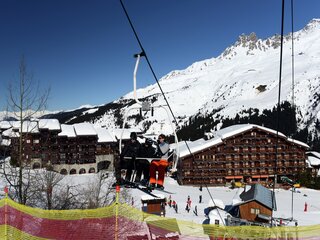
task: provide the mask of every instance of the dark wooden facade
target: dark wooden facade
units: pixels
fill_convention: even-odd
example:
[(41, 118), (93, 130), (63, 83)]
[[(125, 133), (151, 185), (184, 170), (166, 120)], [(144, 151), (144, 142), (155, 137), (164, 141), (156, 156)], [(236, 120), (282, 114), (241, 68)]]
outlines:
[(203, 184), (214, 185), (222, 185), (232, 181), (255, 182), (266, 183), (274, 180), (274, 175), (294, 177), (294, 175), (305, 169), (306, 165), (306, 155), (307, 145), (288, 140), (285, 136), (279, 135), (277, 144), (277, 137), (274, 132), (265, 130), (267, 128), (261, 128), (257, 126), (243, 132), (235, 134), (223, 139), (218, 143), (197, 152), (193, 152), (193, 156), (190, 154), (181, 158), (178, 165), (178, 180), (180, 184), (189, 185), (199, 185)]
[(256, 201), (252, 200), (254, 201), (247, 202), (239, 206), (239, 217), (248, 221), (257, 222), (264, 222), (257, 216), (260, 214), (271, 218), (272, 214), (272, 210)]
[[(23, 149), (22, 148), (23, 156), (22, 161), (27, 164), (34, 164), (33, 168), (38, 168), (42, 166), (46, 166), (48, 164), (55, 164), (59, 159), (59, 152), (58, 135), (59, 131), (53, 131), (46, 129), (42, 129), (38, 132), (32, 133), (22, 133)], [(20, 139), (17, 133), (17, 136), (11, 138), (11, 156), (17, 163), (19, 162), (18, 158), (19, 154), (19, 143)]]
[[(50, 165), (58, 165), (62, 166), (69, 165), (77, 166), (71, 171), (63, 168), (61, 173), (66, 174), (70, 174), (90, 172), (95, 172), (98, 170), (97, 161), (97, 156), (102, 155), (110, 154), (114, 153), (115, 143), (98, 142), (98, 135), (72, 135), (71, 137), (67, 135), (58, 135), (62, 131), (44, 128), (37, 128), (37, 131), (22, 133), (23, 138), (22, 159), (23, 164), (30, 166), (32, 168), (46, 167)], [(18, 128), (14, 128), (15, 133), (11, 137), (11, 144), (10, 148), (12, 161), (19, 165), (19, 141), (20, 141)], [(87, 163), (88, 167), (87, 171), (79, 166)], [(99, 169), (104, 169), (103, 166)]]

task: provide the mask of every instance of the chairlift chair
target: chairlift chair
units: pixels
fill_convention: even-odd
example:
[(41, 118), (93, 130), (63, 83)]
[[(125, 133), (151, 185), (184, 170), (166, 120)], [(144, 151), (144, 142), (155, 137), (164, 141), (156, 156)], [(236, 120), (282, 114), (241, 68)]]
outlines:
[[(141, 56), (145, 56), (144, 52), (143, 52), (139, 54), (135, 54), (134, 57), (136, 57), (136, 62), (133, 75), (133, 89), (134, 87), (133, 93), (134, 99), (136, 103), (130, 107), (125, 111), (123, 124), (122, 125), (122, 130), (120, 135), (119, 146), (119, 152), (121, 155), (122, 149), (122, 145), (123, 135), (128, 119), (130, 112), (138, 110), (140, 113), (145, 112), (151, 112), (152, 117), (155, 109), (161, 109), (165, 111), (167, 115), (167, 118), (170, 119), (170, 114), (167, 105), (154, 105), (148, 101), (140, 102), (137, 96), (136, 87), (136, 81), (137, 83), (136, 76)], [(170, 156), (173, 160), (172, 168), (171, 171), (174, 172), (177, 170), (177, 166), (179, 153), (179, 148), (177, 135), (176, 133), (174, 124), (170, 121), (171, 128), (174, 135), (175, 145), (175, 147), (168, 158), (169, 160)], [(145, 159), (149, 161), (150, 162), (154, 160), (159, 160), (162, 158), (149, 158), (141, 157), (137, 156), (136, 159)], [(125, 157), (126, 159), (131, 158), (129, 157)]]

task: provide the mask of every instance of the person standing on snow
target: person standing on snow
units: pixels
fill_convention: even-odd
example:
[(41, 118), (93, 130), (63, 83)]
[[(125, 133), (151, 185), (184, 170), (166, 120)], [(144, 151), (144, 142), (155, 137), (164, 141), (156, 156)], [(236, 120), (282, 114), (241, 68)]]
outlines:
[[(164, 184), (164, 178), (166, 169), (168, 165), (168, 159), (169, 145), (165, 140), (165, 136), (164, 134), (160, 134), (158, 138), (157, 154), (160, 158), (160, 160), (153, 160), (150, 165), (150, 185), (153, 190), (156, 187), (160, 189), (164, 189), (163, 182)], [(156, 179), (156, 171), (158, 171), (158, 179)]]

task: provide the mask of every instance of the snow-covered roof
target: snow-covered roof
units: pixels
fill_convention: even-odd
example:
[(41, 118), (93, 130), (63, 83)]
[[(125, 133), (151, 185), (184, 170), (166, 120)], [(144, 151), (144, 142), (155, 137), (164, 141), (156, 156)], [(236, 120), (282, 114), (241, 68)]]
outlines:
[[(276, 134), (277, 132), (271, 129), (257, 125), (253, 124), (237, 124), (239, 125), (235, 125), (228, 127), (224, 128), (213, 133), (214, 138), (208, 140), (200, 139), (192, 142), (188, 142), (188, 148), (184, 142), (179, 143), (180, 153), (180, 157), (184, 157), (190, 154), (190, 152), (195, 153), (223, 142), (223, 139), (236, 135), (254, 128), (258, 128), (264, 131), (271, 132), (269, 133)], [(295, 143), (304, 147), (308, 148), (310, 147), (306, 144), (302, 142), (292, 139), (288, 138), (287, 140)], [(283, 134), (279, 132), (278, 135), (285, 138), (287, 137)]]
[(291, 138), (287, 138), (287, 140), (294, 143), (302, 146), (308, 148), (310, 148), (309, 145), (306, 144), (302, 142)]
[(13, 129), (23, 133), (39, 133), (38, 124), (37, 122), (33, 121), (23, 121), (22, 124), (22, 132), (20, 129), (21, 126), (20, 125), (21, 122), (20, 121), (17, 121), (13, 122)]
[(40, 119), (39, 122), (39, 128), (42, 129), (56, 130), (59, 131), (61, 130), (59, 121), (56, 119)]
[(308, 155), (312, 155), (320, 159), (320, 153), (315, 151), (309, 151), (305, 153)]
[(8, 129), (12, 127), (12, 122), (8, 121), (0, 121), (0, 129)]
[(115, 142), (117, 141), (114, 135), (112, 134), (111, 133), (108, 129), (99, 127), (95, 127), (95, 129), (98, 135), (98, 141), (99, 143), (104, 142)]
[(75, 130), (74, 131), (74, 126), (72, 125), (61, 124), (61, 132), (57, 135), (61, 137), (64, 136), (71, 138), (76, 137)]
[(217, 207), (221, 209), (224, 209), (225, 207), (225, 205), (221, 199), (210, 199), (208, 205), (208, 207)]
[(158, 197), (157, 198), (150, 195), (141, 195), (141, 200), (144, 201), (148, 200), (161, 199), (165, 199), (165, 196), (162, 194), (153, 194)]
[[(253, 124), (236, 124), (238, 125), (233, 125), (219, 130), (213, 133), (214, 138), (215, 137), (218, 137), (224, 139), (234, 135), (236, 135), (254, 128), (258, 128), (265, 131), (275, 134), (277, 134), (277, 132), (275, 130), (257, 125)], [(278, 132), (278, 135), (283, 137), (287, 137), (285, 135), (280, 132)]]
[(223, 210), (219, 209), (213, 209), (209, 212), (208, 217), (210, 220), (210, 224), (212, 224), (216, 225), (216, 220), (220, 221), (219, 222), (219, 225), (223, 225), (224, 226), (226, 225), (225, 220), (229, 215), (230, 217), (230, 214)]
[(11, 139), (3, 139), (1, 140), (0, 138), (1, 142), (0, 140), (0, 145), (5, 146), (10, 146), (11, 143)]
[(10, 128), (2, 132), (2, 136), (10, 138), (11, 137), (17, 137), (20, 135), (16, 132), (14, 132), (12, 128)]
[(308, 163), (312, 166), (320, 166), (320, 158), (315, 157), (311, 156), (308, 156), (307, 159), (307, 163)]
[[(212, 146), (213, 146), (223, 142), (221, 138), (215, 139), (216, 138), (208, 140), (201, 139), (191, 142), (187, 142), (188, 146), (188, 148), (185, 142), (179, 142), (179, 145), (180, 157), (183, 157), (189, 155), (191, 150), (192, 154), (193, 153), (197, 152)], [(190, 149), (190, 151), (188, 150)]]
[(92, 124), (88, 123), (78, 123), (73, 125), (74, 127), (75, 132), (77, 136), (93, 136), (97, 135), (97, 133), (94, 128)]

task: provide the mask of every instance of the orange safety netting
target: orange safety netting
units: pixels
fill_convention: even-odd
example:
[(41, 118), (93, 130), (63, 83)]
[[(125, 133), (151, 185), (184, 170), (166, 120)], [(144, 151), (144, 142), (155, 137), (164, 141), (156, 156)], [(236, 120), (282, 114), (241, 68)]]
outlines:
[(166, 218), (148, 214), (141, 211), (126, 204), (113, 204), (107, 207), (97, 209), (77, 210), (46, 210), (24, 206), (7, 198), (0, 200), (0, 239), (75, 239), (79, 240), (84, 239), (170, 239), (266, 239), (319, 239), (320, 233), (320, 225), (295, 227), (275, 227), (271, 228), (252, 226), (226, 227), (198, 224), (188, 221), (177, 220), (172, 218)]

